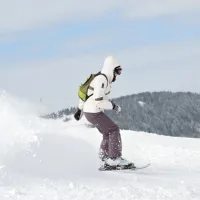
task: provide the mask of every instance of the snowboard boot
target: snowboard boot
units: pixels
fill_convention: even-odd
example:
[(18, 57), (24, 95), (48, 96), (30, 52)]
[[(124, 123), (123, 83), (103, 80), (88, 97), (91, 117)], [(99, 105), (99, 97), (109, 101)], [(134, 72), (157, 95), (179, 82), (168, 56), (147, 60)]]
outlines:
[(113, 170), (117, 168), (127, 169), (130, 168), (134, 168), (134, 164), (121, 157), (116, 157), (118, 158), (108, 158), (104, 160), (104, 164), (101, 167), (101, 169), (112, 170)]
[(116, 157), (118, 158), (108, 158), (105, 160), (105, 164), (109, 165), (110, 166), (125, 166), (131, 164), (131, 162), (130, 162), (125, 159), (121, 157)]
[(109, 158), (105, 156), (101, 158), (100, 161), (101, 164), (99, 165), (104, 166), (106, 164), (106, 160)]

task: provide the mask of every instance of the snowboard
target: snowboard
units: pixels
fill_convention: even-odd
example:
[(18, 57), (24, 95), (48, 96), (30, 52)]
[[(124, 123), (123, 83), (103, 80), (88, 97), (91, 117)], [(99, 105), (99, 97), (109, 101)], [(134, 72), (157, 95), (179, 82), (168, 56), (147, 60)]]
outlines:
[(137, 170), (146, 168), (151, 165), (150, 164), (150, 163), (140, 166), (136, 166), (132, 163), (126, 166), (114, 166), (104, 165), (99, 168), (99, 171), (108, 171), (123, 170)]

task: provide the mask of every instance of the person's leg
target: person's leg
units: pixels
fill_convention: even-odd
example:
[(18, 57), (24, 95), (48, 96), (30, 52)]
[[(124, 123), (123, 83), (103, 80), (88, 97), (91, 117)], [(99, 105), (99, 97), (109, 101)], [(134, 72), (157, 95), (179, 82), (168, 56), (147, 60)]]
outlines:
[(119, 128), (107, 115), (102, 112), (98, 113), (84, 113), (87, 120), (91, 123), (96, 126), (99, 131), (103, 134), (103, 139), (101, 143), (100, 150), (101, 157), (107, 157), (114, 158), (121, 157), (122, 148), (120, 132)]
[(107, 135), (102, 134), (104, 135), (101, 137), (103, 137), (100, 145), (99, 153), (99, 157), (103, 162), (107, 157), (108, 159), (109, 151), (109, 136)]

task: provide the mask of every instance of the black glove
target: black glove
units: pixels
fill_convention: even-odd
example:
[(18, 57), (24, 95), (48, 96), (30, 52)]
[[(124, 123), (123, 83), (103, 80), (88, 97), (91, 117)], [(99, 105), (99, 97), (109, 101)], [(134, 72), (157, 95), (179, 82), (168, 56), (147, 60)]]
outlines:
[(117, 106), (112, 100), (111, 102), (113, 106), (113, 110), (115, 110), (118, 114), (121, 110), (121, 108), (118, 104)]
[(78, 109), (74, 115), (74, 117), (77, 121), (80, 120), (82, 112), (82, 109), (81, 111), (78, 107)]

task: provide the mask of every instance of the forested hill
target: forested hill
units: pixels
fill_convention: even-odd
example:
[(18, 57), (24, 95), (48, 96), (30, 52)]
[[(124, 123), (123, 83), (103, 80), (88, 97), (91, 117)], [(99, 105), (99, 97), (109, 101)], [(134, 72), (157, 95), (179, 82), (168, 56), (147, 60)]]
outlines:
[[(200, 94), (193, 93), (187, 92), (188, 93), (180, 92), (175, 93), (171, 92), (146, 92), (142, 93), (136, 94), (120, 97), (112, 100), (121, 106), (122, 110), (118, 115), (113, 111), (106, 111), (107, 114), (119, 125), (121, 129), (126, 129), (138, 131), (142, 131), (164, 135), (174, 136), (195, 137), (200, 138)], [(74, 113), (76, 108), (71, 108), (60, 111), (57, 113), (51, 113), (48, 117), (52, 118), (63, 117), (63, 115), (68, 115)]]

